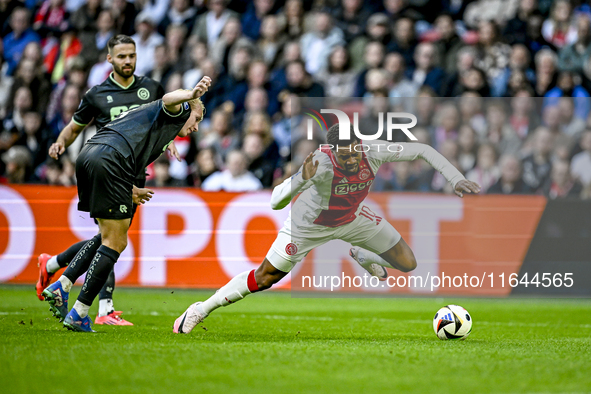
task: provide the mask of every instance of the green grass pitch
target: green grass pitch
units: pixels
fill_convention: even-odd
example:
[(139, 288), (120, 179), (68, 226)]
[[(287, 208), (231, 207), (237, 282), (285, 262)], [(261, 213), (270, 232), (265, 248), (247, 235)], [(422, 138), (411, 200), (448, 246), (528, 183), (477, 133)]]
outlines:
[[(430, 298), (349, 298), (333, 299), (291, 298), (289, 293), (271, 292), (251, 296), (237, 304), (215, 311), (204, 323), (206, 330), (198, 326), (190, 336), (172, 334), (172, 322), (192, 302), (206, 298), (212, 291), (121, 289), (116, 290), (116, 305), (135, 326), (131, 327), (94, 326), (100, 333), (90, 334), (68, 332), (50, 315), (46, 304), (37, 300), (32, 286), (0, 286), (0, 393), (319, 393), (578, 393), (591, 392), (591, 300)], [(439, 341), (433, 332), (431, 319), (440, 307), (451, 303), (462, 305), (471, 313), (474, 322), (472, 334), (464, 341)], [(70, 299), (71, 305), (77, 294), (76, 288)], [(91, 310), (93, 318), (96, 314), (96, 304)]]

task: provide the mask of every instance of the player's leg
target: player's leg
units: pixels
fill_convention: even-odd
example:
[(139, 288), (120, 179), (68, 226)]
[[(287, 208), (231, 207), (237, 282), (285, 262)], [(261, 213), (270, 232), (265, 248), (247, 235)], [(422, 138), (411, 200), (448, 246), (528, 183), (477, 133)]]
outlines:
[(68, 312), (68, 303), (69, 293), (73, 285), (80, 276), (87, 271), (93, 258), (101, 243), (101, 235), (100, 233), (85, 243), (71, 261), (64, 272), (57, 281), (52, 284), (42, 291), (42, 295), (46, 301), (50, 303), (50, 309), (56, 317), (62, 321), (66, 316)]
[[(173, 332), (187, 334), (198, 324), (202, 322), (211, 312), (220, 307), (232, 304), (255, 292), (266, 290), (282, 279), (317, 243), (309, 242), (304, 246), (301, 242), (299, 248), (292, 242), (290, 232), (284, 228), (279, 233), (262, 264), (255, 270), (246, 271), (236, 276), (205, 301), (192, 304), (174, 323)], [(288, 249), (287, 245), (294, 245)], [(286, 253), (289, 249), (290, 254)]]
[(350, 251), (350, 255), (363, 267), (374, 276), (384, 281), (387, 277), (387, 271), (380, 267), (392, 268), (407, 272), (416, 268), (416, 260), (412, 251), (395, 228), (385, 220), (365, 206), (364, 206), (360, 215), (351, 223), (346, 225), (338, 234), (340, 238), (354, 245)]
[(49, 284), (55, 273), (61, 268), (66, 267), (88, 240), (84, 240), (76, 243), (70, 246), (66, 251), (54, 256), (44, 253), (40, 254), (38, 258), (39, 278), (36, 285), (36, 290), (38, 298), (43, 302), (44, 298), (41, 293)]
[(105, 283), (120, 255), (127, 246), (127, 232), (129, 227), (130, 219), (98, 219), (99, 223), (99, 227), (102, 235), (102, 243), (93, 258), (87, 273), (86, 279), (76, 302), (64, 321), (64, 325), (70, 329), (80, 331), (90, 331), (90, 320), (88, 317), (88, 312), (92, 303)]
[[(98, 314), (94, 322), (95, 324), (102, 325), (104, 324), (109, 325), (133, 326), (133, 323), (126, 320), (121, 317), (122, 311), (116, 311), (114, 306), (113, 295), (116, 285), (114, 268), (110, 274), (105, 284), (99, 293), (99, 307)], [(134, 183), (139, 187), (145, 187), (145, 177), (138, 177)], [(138, 207), (139, 206), (133, 203), (131, 220), (130, 223), (130, 227)]]

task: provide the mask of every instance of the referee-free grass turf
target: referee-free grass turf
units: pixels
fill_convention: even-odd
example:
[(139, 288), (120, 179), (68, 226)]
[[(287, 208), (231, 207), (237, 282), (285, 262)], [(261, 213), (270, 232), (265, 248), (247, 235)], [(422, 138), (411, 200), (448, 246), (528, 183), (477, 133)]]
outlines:
[[(198, 326), (189, 336), (172, 334), (172, 323), (192, 302), (205, 299), (212, 291), (124, 289), (118, 288), (115, 295), (116, 306), (135, 327), (95, 326), (96, 334), (67, 332), (51, 315), (46, 304), (37, 300), (32, 286), (0, 286), (0, 393), (303, 393), (576, 393), (591, 392), (591, 300), (546, 299), (368, 298), (325, 299), (291, 298), (290, 293), (270, 292), (250, 296), (238, 303), (214, 312), (204, 323), (207, 330)], [(432, 319), (438, 308), (451, 303), (461, 304), (471, 313), (474, 322), (472, 334), (464, 341), (439, 341), (433, 332)], [(69, 298), (72, 305), (77, 293), (76, 288)], [(96, 304), (91, 310), (91, 316), (96, 316)]]

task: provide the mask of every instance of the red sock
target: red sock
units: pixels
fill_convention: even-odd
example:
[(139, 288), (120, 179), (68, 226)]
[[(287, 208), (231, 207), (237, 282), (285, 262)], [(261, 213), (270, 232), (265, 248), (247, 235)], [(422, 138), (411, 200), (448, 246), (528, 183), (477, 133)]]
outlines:
[(255, 278), (255, 271), (254, 269), (249, 273), (247, 281), (247, 286), (250, 292), (253, 293), (259, 291), (259, 288)]

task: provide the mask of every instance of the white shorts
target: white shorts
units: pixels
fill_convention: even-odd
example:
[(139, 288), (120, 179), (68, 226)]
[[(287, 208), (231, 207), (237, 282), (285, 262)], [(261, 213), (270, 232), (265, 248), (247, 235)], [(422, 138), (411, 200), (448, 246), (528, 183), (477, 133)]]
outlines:
[(288, 228), (284, 226), (279, 232), (276, 239), (267, 254), (266, 258), (277, 269), (284, 272), (290, 272), (296, 264), (300, 262), (311, 250), (332, 240), (339, 239), (373, 252), (379, 255), (389, 250), (400, 241), (401, 235), (390, 223), (379, 217), (370, 218), (359, 214), (355, 221), (339, 227), (331, 228), (332, 231), (324, 231), (316, 235), (307, 233), (305, 237), (296, 235)]

